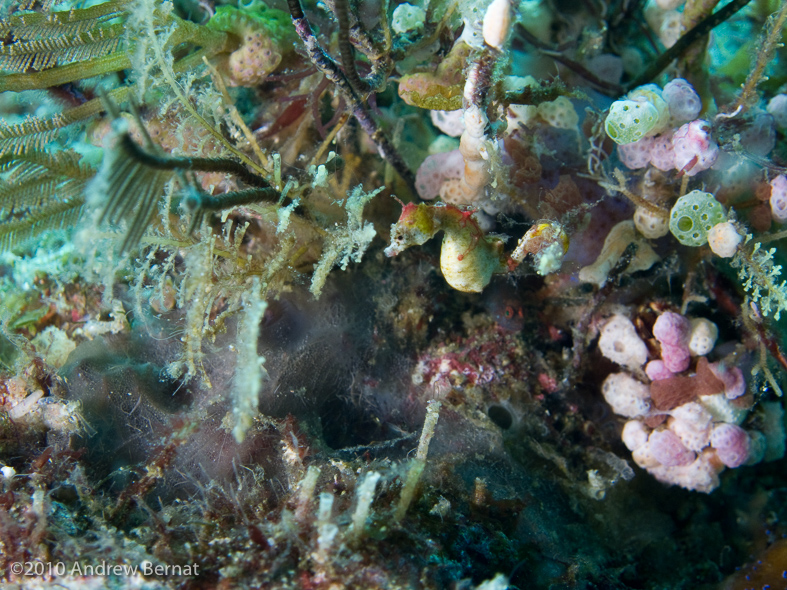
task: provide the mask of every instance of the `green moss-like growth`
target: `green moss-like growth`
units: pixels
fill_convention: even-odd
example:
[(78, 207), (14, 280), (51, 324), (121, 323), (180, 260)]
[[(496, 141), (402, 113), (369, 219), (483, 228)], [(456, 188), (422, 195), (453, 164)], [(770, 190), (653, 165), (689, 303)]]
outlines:
[(291, 44), (295, 42), (296, 38), (290, 15), (280, 10), (268, 8), (263, 2), (253, 2), (241, 9), (231, 6), (219, 6), (214, 15), (207, 24), (209, 28), (242, 36), (249, 32), (263, 31), (277, 46), (284, 47), (285, 42)]

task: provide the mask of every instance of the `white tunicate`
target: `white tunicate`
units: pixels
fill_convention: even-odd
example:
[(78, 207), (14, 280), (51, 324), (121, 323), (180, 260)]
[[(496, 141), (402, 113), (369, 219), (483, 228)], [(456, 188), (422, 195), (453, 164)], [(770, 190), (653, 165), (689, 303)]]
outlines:
[(691, 319), (691, 331), (689, 339), (689, 350), (693, 356), (705, 356), (712, 350), (718, 337), (718, 329), (716, 324), (704, 318)]
[(775, 121), (773, 116), (767, 113), (760, 111), (754, 117), (744, 128), (739, 135), (740, 145), (748, 152), (757, 156), (763, 157), (768, 155), (772, 151), (775, 146), (776, 142)]
[(634, 451), (647, 443), (649, 436), (650, 430), (644, 423), (639, 420), (629, 420), (624, 426), (621, 434), (621, 438), (623, 442), (630, 451)]
[(782, 129), (787, 128), (787, 94), (778, 94), (769, 101), (767, 108), (767, 112), (772, 115), (777, 126)]
[(682, 12), (674, 11), (667, 11), (663, 16), (658, 31), (658, 35), (665, 48), (670, 49), (684, 33), (682, 18)]
[(432, 110), (430, 113), (432, 124), (445, 134), (452, 137), (459, 137), (463, 132), (465, 128), (463, 120), (463, 112), (461, 109), (452, 111)]
[(682, 78), (676, 78), (665, 85), (662, 94), (663, 98), (667, 102), (671, 116), (678, 122), (687, 122), (696, 119), (699, 115), (702, 109), (702, 102), (692, 85)]
[(553, 101), (545, 102), (538, 105), (537, 110), (539, 116), (547, 122), (552, 127), (564, 129), (572, 129), (576, 128), (579, 122), (579, 117), (574, 106), (568, 98), (561, 96)]
[(658, 214), (653, 212), (647, 208), (642, 206), (637, 206), (633, 217), (634, 223), (638, 231), (647, 239), (657, 239), (669, 234), (669, 216), (665, 214)]
[(684, 4), (685, 0), (656, 0), (656, 4), (663, 10), (673, 10), (679, 7)]
[(616, 414), (631, 418), (647, 415), (650, 410), (650, 388), (626, 373), (613, 373), (606, 378), (602, 386), (602, 392), (605, 399)]
[(511, 28), (511, 8), (509, 0), (494, 0), (489, 6), (484, 16), (482, 28), (484, 43), (501, 51)]
[(648, 352), (647, 347), (639, 336), (633, 323), (624, 315), (616, 314), (602, 327), (598, 346), (603, 356), (622, 366), (633, 370), (639, 368), (647, 362)]
[(714, 225), (708, 233), (708, 243), (711, 250), (717, 255), (723, 258), (729, 258), (735, 255), (742, 238), (732, 222), (728, 221)]
[(661, 95), (661, 91), (656, 85), (650, 84), (636, 88), (628, 94), (626, 98), (614, 102), (611, 106), (605, 122), (605, 129), (609, 137), (619, 144), (628, 144), (659, 133), (667, 127), (670, 118), (668, 105)]

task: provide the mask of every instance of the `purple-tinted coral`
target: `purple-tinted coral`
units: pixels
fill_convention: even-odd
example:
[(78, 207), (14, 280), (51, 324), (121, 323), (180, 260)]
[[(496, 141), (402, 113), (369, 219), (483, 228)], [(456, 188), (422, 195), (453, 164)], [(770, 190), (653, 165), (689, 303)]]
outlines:
[(664, 312), (657, 320), (653, 327), (653, 334), (662, 346), (662, 359), (666, 368), (673, 373), (681, 372), (687, 369), (690, 363), (690, 354), (688, 343), (691, 332), (691, 325), (688, 319), (674, 312)]
[(648, 440), (653, 458), (662, 465), (670, 467), (691, 464), (696, 458), (696, 454), (685, 447), (678, 436), (673, 432), (669, 430), (655, 430), (650, 435)]
[(651, 155), (653, 147), (654, 138), (650, 137), (646, 137), (628, 144), (618, 145), (618, 156), (623, 164), (632, 170), (646, 167), (651, 161)]
[(734, 424), (720, 423), (715, 426), (711, 434), (711, 445), (715, 450), (720, 461), (727, 467), (734, 468), (741, 466), (749, 458), (750, 442), (749, 435), (740, 427)]
[(645, 368), (645, 371), (648, 377), (653, 381), (671, 378), (675, 374), (667, 368), (663, 360), (658, 359), (648, 362)]

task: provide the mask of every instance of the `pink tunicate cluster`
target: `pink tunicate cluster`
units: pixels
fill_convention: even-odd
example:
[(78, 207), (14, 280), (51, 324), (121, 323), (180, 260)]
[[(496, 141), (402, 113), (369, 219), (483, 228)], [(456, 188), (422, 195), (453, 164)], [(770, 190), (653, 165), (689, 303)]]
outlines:
[(711, 167), (716, 161), (720, 152), (718, 146), (710, 136), (708, 123), (703, 120), (695, 120), (682, 126), (674, 132), (670, 130), (654, 137), (646, 137), (633, 143), (617, 146), (619, 157), (622, 163), (630, 169), (641, 169), (651, 164), (662, 171), (681, 170), (691, 177)]
[[(603, 384), (602, 393), (616, 414), (627, 418), (621, 437), (636, 463), (661, 482), (705, 493), (713, 491), (720, 483), (719, 474), (726, 468), (735, 468), (765, 460), (772, 460), (784, 456), (784, 432), (777, 436), (741, 427), (751, 407), (751, 396), (746, 396), (746, 383), (741, 369), (724, 361), (710, 362), (705, 357), (713, 351), (718, 333), (716, 325), (704, 318), (690, 318), (668, 310), (659, 316), (653, 326), (652, 333), (661, 346), (661, 358), (650, 360), (644, 368), (649, 381), (636, 369), (635, 375), (624, 372), (610, 374)], [(607, 358), (614, 357), (600, 346), (600, 350)]]
[(705, 120), (696, 120), (681, 126), (675, 133), (672, 142), (675, 159), (675, 167), (689, 176), (693, 176), (702, 171), (709, 169), (715, 162), (719, 155), (719, 148), (710, 135), (710, 126)]
[(674, 373), (681, 372), (687, 369), (690, 363), (689, 339), (691, 334), (691, 325), (688, 319), (674, 312), (666, 312), (660, 315), (653, 327), (654, 337), (660, 342), (662, 350), (662, 358), (665, 368)]
[(677, 78), (664, 85), (662, 96), (668, 105), (671, 117), (679, 122), (687, 121), (691, 121), (697, 118), (702, 109), (702, 103), (699, 96), (691, 85), (685, 79)]
[(777, 175), (770, 183), (771, 188), (770, 203), (773, 219), (782, 223), (787, 221), (787, 177), (784, 175)]
[[(709, 135), (709, 123), (697, 118), (702, 110), (702, 101), (692, 86), (685, 79), (677, 78), (666, 84), (660, 94), (668, 107), (672, 126), (684, 124), (677, 129), (669, 129), (656, 136), (645, 137), (635, 142), (618, 146), (618, 154), (622, 163), (632, 170), (644, 168), (650, 164), (664, 172), (676, 169), (692, 176), (711, 167), (719, 156), (719, 148)], [(758, 147), (768, 147), (767, 133), (760, 137), (759, 128), (756, 124), (751, 130)]]
[(421, 199), (430, 200), (440, 195), (440, 190), (444, 182), (449, 179), (461, 178), (463, 174), (465, 161), (459, 149), (428, 156), (419, 167), (416, 176), (416, 189)]

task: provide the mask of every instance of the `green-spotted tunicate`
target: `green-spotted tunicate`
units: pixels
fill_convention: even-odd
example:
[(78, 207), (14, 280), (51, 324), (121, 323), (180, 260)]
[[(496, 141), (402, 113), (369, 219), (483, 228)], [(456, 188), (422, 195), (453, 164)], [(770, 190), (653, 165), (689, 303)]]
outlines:
[(609, 137), (619, 144), (623, 145), (632, 143), (646, 137), (654, 135), (664, 130), (669, 121), (669, 112), (667, 103), (662, 99), (660, 89), (654, 85), (647, 85), (634, 90), (624, 99), (616, 101), (611, 105), (610, 110), (605, 122), (605, 128)]
[(671, 232), (681, 244), (689, 246), (698, 247), (706, 243), (708, 239), (708, 233), (712, 227), (727, 220), (724, 208), (711, 193), (695, 190), (678, 199), (671, 211), (669, 228)]

